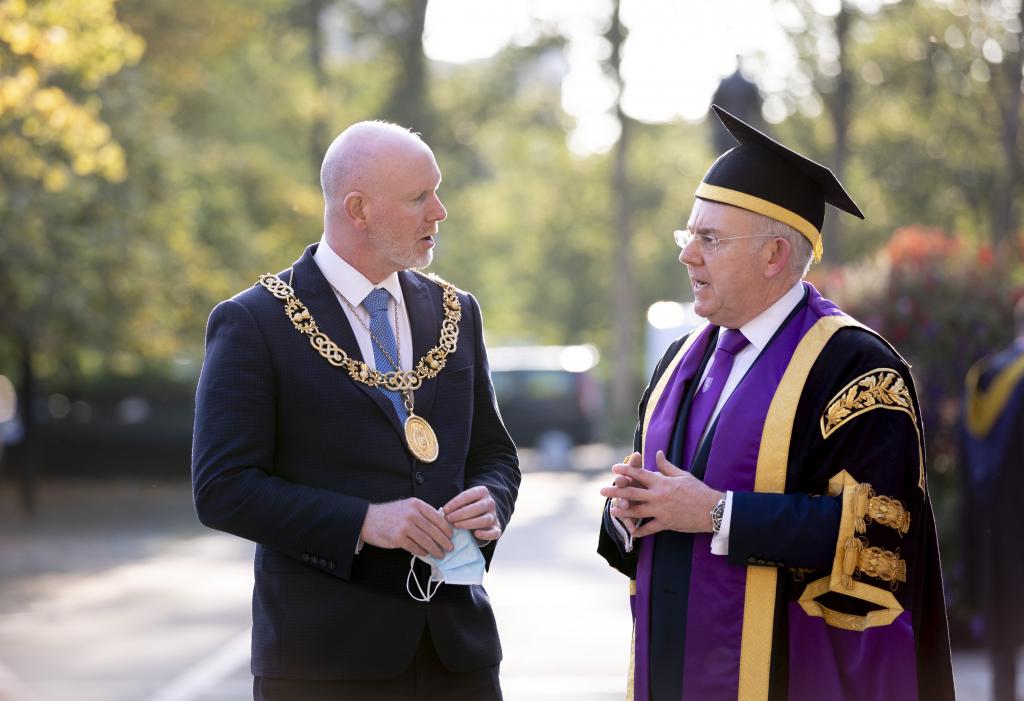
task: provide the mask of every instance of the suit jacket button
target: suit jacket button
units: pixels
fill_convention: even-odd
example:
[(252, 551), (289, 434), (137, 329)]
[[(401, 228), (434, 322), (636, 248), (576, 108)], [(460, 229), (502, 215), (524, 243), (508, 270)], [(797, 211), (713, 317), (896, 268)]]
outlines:
[(319, 566), (324, 567), (326, 566), (327, 562), (324, 558), (319, 558), (318, 562)]
[(304, 553), (300, 556), (303, 561), (308, 563), (310, 561), (310, 557), (308, 553)]
[(416, 483), (422, 485), (425, 481), (424, 474), (420, 471), (416, 471), (414, 478)]

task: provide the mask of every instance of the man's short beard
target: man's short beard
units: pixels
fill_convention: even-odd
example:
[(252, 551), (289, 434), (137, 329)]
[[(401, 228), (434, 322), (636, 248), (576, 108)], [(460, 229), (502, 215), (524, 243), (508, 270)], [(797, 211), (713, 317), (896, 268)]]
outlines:
[(390, 237), (378, 235), (375, 231), (368, 231), (368, 237), (387, 260), (394, 264), (401, 266), (401, 270), (425, 268), (431, 264), (433, 256), (433, 248), (429, 249), (421, 254), (413, 249), (406, 249), (394, 242)]

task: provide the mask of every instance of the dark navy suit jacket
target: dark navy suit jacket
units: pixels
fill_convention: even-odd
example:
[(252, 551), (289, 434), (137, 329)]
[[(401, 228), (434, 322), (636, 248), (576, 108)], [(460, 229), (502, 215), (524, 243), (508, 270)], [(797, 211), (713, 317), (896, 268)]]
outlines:
[[(299, 679), (360, 679), (393, 677), (409, 667), (426, 625), (442, 662), (455, 672), (497, 665), (502, 655), (490, 602), (483, 587), (443, 585), (428, 605), (411, 600), (405, 589), (410, 553), (366, 545), (358, 556), (355, 551), (368, 504), (416, 497), (438, 508), (469, 486), (486, 485), (495, 501), (501, 528), (508, 526), (521, 477), (515, 448), (499, 417), (490, 381), (479, 307), (473, 296), (459, 291), (462, 313), (457, 346), (443, 371), (415, 392), (415, 412), (430, 422), (439, 439), (440, 455), (434, 463), (422, 464), (410, 455), (394, 408), (380, 391), (357, 382), (322, 358), (285, 315), (283, 302), (258, 284), (215, 307), (207, 327), (206, 356), (197, 392), (193, 453), (193, 490), (198, 515), (204, 524), (256, 542), (253, 608), (252, 673), (257, 676)], [(313, 259), (315, 244), (281, 278), (290, 284), (324, 333), (355, 359), (362, 359), (351, 327), (332, 290)], [(438, 343), (442, 317), (442, 289), (418, 273), (398, 273), (409, 315), (416, 360)], [(494, 543), (482, 548), (489, 565)]]

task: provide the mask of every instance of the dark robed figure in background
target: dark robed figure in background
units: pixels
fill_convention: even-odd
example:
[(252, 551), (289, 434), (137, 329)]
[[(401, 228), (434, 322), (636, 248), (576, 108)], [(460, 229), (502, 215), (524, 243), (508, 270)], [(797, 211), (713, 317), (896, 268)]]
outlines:
[(321, 173), (325, 202), (324, 236), (289, 267), (218, 305), (209, 319), (205, 360), (198, 388), (193, 454), (195, 508), (204, 524), (256, 541), (252, 655), (255, 698), (312, 701), (323, 699), (498, 699), (501, 651), (493, 612), (480, 580), (513, 510), (520, 477), (515, 449), (497, 413), (484, 345), (480, 310), (473, 296), (412, 270), (430, 264), (439, 224), (447, 214), (436, 193), (442, 179), (431, 150), (417, 136), (395, 125), (368, 121), (351, 126), (327, 150)]
[(1016, 341), (1007, 348), (976, 363), (968, 373), (961, 445), (963, 526), (960, 530), (966, 535), (963, 550), (969, 599), (983, 613), (985, 641), (991, 658), (993, 678), (993, 697), (999, 701), (1015, 700), (1017, 654), (1024, 640), (1024, 607), (1021, 603), (1021, 593), (1024, 588), (1024, 546), (1020, 540), (1024, 529), (1024, 509), (1021, 504), (1021, 495), (1024, 491), (1024, 324), (1024, 303), (1022, 299), (1015, 308)]
[(639, 701), (766, 699), (895, 701), (952, 699), (953, 687), (937, 542), (927, 486), (921, 414), (908, 365), (884, 339), (845, 314), (802, 279), (813, 258), (819, 259), (825, 203), (862, 217), (859, 209), (829, 170), (788, 149), (715, 106), (715, 112), (739, 143), (713, 164), (699, 186), (687, 230), (676, 232), (699, 314), (708, 322), (670, 345), (642, 397), (633, 455), (613, 467), (614, 485), (601, 490), (607, 498), (598, 549), (611, 565), (631, 578), (634, 642), (628, 693)]

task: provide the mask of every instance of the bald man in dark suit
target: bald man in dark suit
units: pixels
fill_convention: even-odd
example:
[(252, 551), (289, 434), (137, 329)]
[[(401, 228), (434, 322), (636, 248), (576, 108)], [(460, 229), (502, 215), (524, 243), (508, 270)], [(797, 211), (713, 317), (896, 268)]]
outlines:
[(431, 582), (431, 574), (445, 573), (415, 557), (450, 563), (453, 547), (478, 580), (513, 512), (520, 476), (515, 448), (500, 419), (490, 381), (479, 306), (473, 296), (415, 270), (429, 265), (445, 209), (438, 196), (441, 175), (430, 148), (416, 135), (391, 123), (363, 122), (344, 130), (327, 151), (321, 173), (325, 202), (325, 234), (290, 267), (215, 307), (207, 328), (207, 353), (198, 389), (193, 454), (195, 508), (204, 524), (256, 542), (252, 662), (255, 699), (501, 699), (498, 676), (501, 648), (488, 596), (482, 586)]

